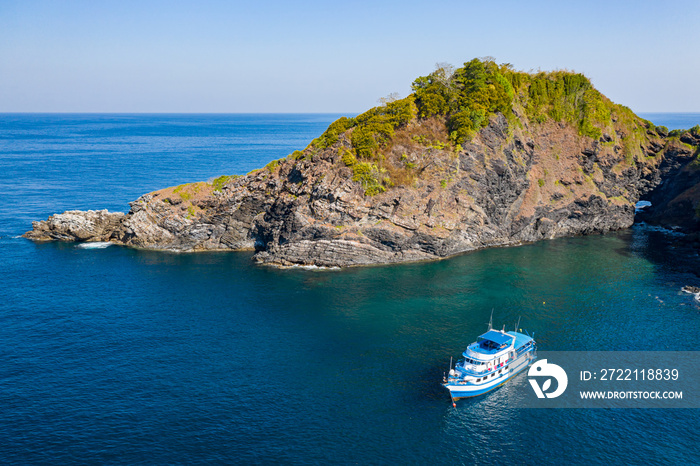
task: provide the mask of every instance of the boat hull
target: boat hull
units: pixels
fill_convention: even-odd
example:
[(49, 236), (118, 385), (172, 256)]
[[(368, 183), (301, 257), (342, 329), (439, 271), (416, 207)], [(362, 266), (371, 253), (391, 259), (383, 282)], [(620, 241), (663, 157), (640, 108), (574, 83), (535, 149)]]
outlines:
[(537, 358), (532, 352), (528, 352), (510, 364), (508, 372), (500, 375), (487, 382), (479, 384), (462, 384), (449, 382), (442, 385), (450, 391), (452, 399), (459, 399), (473, 397), (481, 395), (491, 391), (499, 387), (526, 368)]

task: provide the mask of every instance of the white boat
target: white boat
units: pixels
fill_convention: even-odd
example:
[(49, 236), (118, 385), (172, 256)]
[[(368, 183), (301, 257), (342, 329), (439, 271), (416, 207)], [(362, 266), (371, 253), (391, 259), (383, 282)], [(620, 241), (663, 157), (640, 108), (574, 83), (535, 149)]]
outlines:
[(477, 396), (488, 392), (498, 387), (531, 364), (536, 358), (536, 344), (533, 338), (528, 335), (514, 331), (494, 330), (489, 324), (489, 330), (482, 335), (463, 352), (464, 359), (459, 360), (443, 379), (443, 386), (448, 389), (453, 400), (457, 399)]

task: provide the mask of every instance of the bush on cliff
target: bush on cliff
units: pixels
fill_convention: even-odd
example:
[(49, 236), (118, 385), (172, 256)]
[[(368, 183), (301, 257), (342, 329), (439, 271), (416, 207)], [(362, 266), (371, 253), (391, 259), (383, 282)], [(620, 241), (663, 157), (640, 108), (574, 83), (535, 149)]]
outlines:
[(533, 74), (515, 71), (510, 64), (498, 65), (490, 58), (472, 60), (447, 75), (444, 67), (440, 67), (430, 75), (417, 78), (412, 85), (419, 118), (425, 118), (444, 114), (451, 139), (455, 144), (461, 144), (470, 139), (482, 127), (487, 125), (492, 114), (500, 112), (510, 119), (514, 118), (512, 107), (521, 106), (530, 120), (541, 123), (549, 119), (567, 122), (576, 126), (582, 135), (598, 138), (602, 133), (599, 127), (605, 124), (610, 117), (611, 105), (592, 85), (584, 75), (566, 71), (544, 72)]
[(446, 115), (450, 139), (457, 144), (463, 143), (482, 127), (488, 124), (488, 117), (491, 113), (498, 112), (506, 113), (512, 106), (514, 90), (510, 82), (501, 71), (508, 69), (506, 64), (499, 67), (492, 59), (474, 59), (452, 73), (448, 77), (446, 67), (440, 67), (430, 75), (416, 79), (412, 86), (415, 96), (418, 115), (423, 118), (439, 115)]
[[(439, 65), (434, 72), (416, 79), (412, 85), (413, 93), (404, 99), (383, 99), (383, 104), (353, 118), (344, 117), (332, 123), (324, 133), (310, 144), (308, 154), (312, 154), (337, 144), (343, 132), (348, 137), (352, 157), (359, 162), (372, 162), (379, 170), (386, 169), (391, 173), (388, 187), (399, 170), (385, 163), (385, 158), (393, 144), (396, 131), (417, 117), (421, 122), (439, 120), (447, 132), (449, 142), (458, 147), (468, 141), (482, 128), (488, 125), (492, 114), (501, 113), (513, 124), (520, 125), (521, 119), (532, 124), (540, 124), (550, 120), (567, 123), (577, 128), (579, 134), (596, 139), (601, 138), (605, 128), (611, 128), (613, 114), (633, 130), (633, 134), (623, 139), (622, 144), (628, 151), (628, 158), (636, 151), (646, 131), (655, 127), (643, 128), (637, 124), (638, 118), (627, 108), (614, 104), (597, 91), (584, 75), (566, 71), (528, 73), (514, 70), (510, 64), (498, 64), (490, 57), (465, 62), (463, 67), (455, 69), (448, 65)], [(371, 188), (367, 193), (379, 191)], [(407, 174), (402, 172), (401, 177), (406, 178)]]

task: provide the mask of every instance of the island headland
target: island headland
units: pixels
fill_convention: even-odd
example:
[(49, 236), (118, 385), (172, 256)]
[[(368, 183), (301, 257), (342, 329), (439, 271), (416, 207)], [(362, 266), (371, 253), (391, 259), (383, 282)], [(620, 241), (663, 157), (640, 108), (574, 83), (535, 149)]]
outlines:
[(527, 73), (489, 59), (473, 59), (457, 70), (445, 65), (413, 82), (411, 94), (405, 98), (385, 98), (381, 105), (353, 118), (340, 118), (308, 146), (243, 176), (222, 176), (211, 181), (171, 187), (143, 195), (131, 203), (128, 214), (103, 211), (69, 211), (35, 222), (25, 237), (37, 241), (106, 241), (133, 247), (177, 251), (229, 250), (255, 249), (254, 260), (279, 265), (351, 266), (437, 259), (485, 247), (513, 245), (558, 237), (606, 232), (630, 227), (635, 219), (635, 204), (643, 198), (653, 204), (640, 214), (644, 221), (696, 233), (700, 226), (700, 127), (671, 131), (638, 117), (628, 108), (610, 101), (583, 75), (566, 71)]

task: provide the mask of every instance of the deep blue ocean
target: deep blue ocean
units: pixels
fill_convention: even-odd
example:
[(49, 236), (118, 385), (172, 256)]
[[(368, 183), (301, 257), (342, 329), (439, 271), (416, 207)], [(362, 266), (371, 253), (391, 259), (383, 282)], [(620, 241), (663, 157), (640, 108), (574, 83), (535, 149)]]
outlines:
[[(520, 324), (534, 334), (541, 350), (696, 350), (700, 341), (700, 305), (680, 288), (685, 285), (700, 286), (700, 258), (672, 233), (640, 225), (609, 235), (558, 239), (520, 247), (483, 250), (437, 262), (334, 270), (278, 269), (252, 264), (250, 252), (180, 254), (136, 250), (115, 246), (92, 249), (69, 243), (35, 243), (17, 237), (31, 228), (31, 222), (70, 209), (128, 210), (128, 203), (144, 193), (164, 187), (249, 171), (304, 147), (340, 115), (79, 115), (1, 114), (0, 127), (0, 464), (197, 464), (206, 463), (275, 464), (700, 464), (700, 414), (698, 410), (520, 409), (513, 395), (529, 388), (523, 374), (492, 393), (453, 405), (439, 382), (450, 361), (485, 329), (493, 308), (495, 326)], [(688, 128), (700, 122), (700, 114), (643, 115), (658, 124)]]

